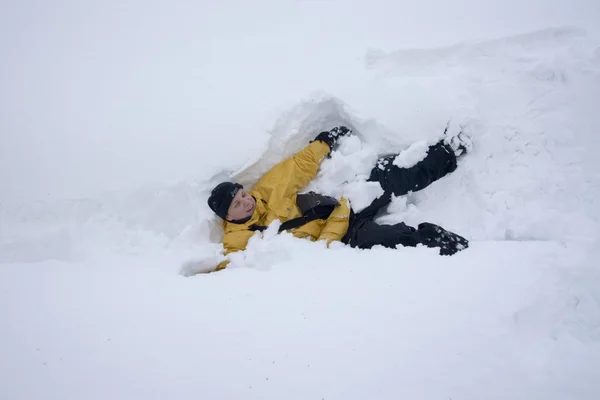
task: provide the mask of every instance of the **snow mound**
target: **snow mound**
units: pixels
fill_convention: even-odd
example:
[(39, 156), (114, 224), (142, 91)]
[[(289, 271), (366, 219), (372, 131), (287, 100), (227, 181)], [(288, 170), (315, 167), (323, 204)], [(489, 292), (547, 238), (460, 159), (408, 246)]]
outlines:
[(360, 116), (357, 111), (353, 110), (340, 99), (326, 94), (314, 94), (309, 99), (298, 104), (278, 118), (270, 132), (270, 138), (265, 149), (256, 160), (252, 160), (231, 175), (229, 179), (250, 187), (266, 172), (280, 161), (291, 156), (303, 148), (321, 132), (342, 125), (348, 127), (366, 144), (376, 148), (386, 148), (394, 147), (394, 137), (398, 135), (371, 119), (366, 119)]

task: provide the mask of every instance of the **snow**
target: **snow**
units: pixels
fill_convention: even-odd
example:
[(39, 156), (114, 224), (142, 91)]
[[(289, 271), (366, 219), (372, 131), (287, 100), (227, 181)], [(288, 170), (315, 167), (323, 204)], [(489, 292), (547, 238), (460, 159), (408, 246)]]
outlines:
[[(20, 137), (2, 166), (31, 164), (31, 170), (15, 168), (0, 175), (17, 194), (4, 192), (0, 206), (0, 377), (0, 399), (149, 399), (154, 398), (285, 399), (450, 399), (597, 399), (600, 392), (600, 274), (599, 270), (600, 168), (595, 151), (599, 147), (600, 47), (594, 36), (576, 28), (549, 28), (530, 33), (479, 40), (419, 48), (388, 36), (382, 50), (361, 48), (365, 65), (320, 65), (336, 83), (329, 86), (304, 74), (298, 86), (309, 81), (325, 90), (309, 94), (282, 84), (294, 77), (277, 77), (263, 93), (225, 67), (218, 82), (228, 79), (257, 95), (254, 104), (222, 93), (204, 104), (220, 103), (220, 112), (203, 125), (199, 119), (176, 122), (173, 142), (160, 150), (160, 128), (169, 131), (164, 119), (143, 143), (141, 131), (123, 141), (102, 173), (102, 124), (86, 133), (94, 138), (86, 148), (77, 138), (68, 146), (59, 140), (47, 149), (95, 156), (82, 169), (89, 182), (79, 188), (77, 179), (59, 169), (76, 165), (70, 157), (19, 161), (16, 155), (30, 136)], [(435, 223), (471, 239), (470, 248), (452, 257), (441, 257), (428, 247), (360, 250), (333, 243), (329, 246), (277, 233), (278, 222), (252, 237), (246, 252), (232, 254), (226, 271), (204, 274), (222, 260), (219, 222), (205, 203), (215, 183), (231, 178), (249, 187), (274, 164), (304, 147), (319, 131), (344, 123), (354, 131), (322, 164), (318, 176), (306, 189), (349, 198), (355, 210), (365, 207), (381, 190), (365, 180), (380, 155), (400, 154), (395, 161), (410, 166), (423, 158), (426, 145), (439, 139), (449, 120), (459, 123), (474, 139), (474, 151), (459, 160), (458, 170), (424, 190), (394, 198), (379, 223)], [(173, 163), (188, 168), (191, 154), (201, 147), (190, 175), (181, 174), (179, 183), (168, 182), (173, 166), (153, 182), (131, 185), (135, 171), (157, 171), (181, 149), (184, 159)], [(50, 187), (65, 188), (65, 199), (15, 202), (16, 195)], [(112, 181), (125, 188), (66, 199), (74, 191)], [(136, 111), (128, 122), (135, 125), (153, 126), (153, 114)], [(195, 120), (196, 141), (181, 141), (181, 126)], [(327, 1), (322, 7), (325, 15), (352, 13)], [(253, 39), (274, 45), (273, 38), (260, 31)], [(46, 167), (49, 183), (30, 179)], [(216, 152), (214, 145), (226, 143), (230, 151)], [(151, 146), (136, 154), (131, 144)], [(261, 69), (250, 62), (247, 69), (257, 74)], [(261, 106), (271, 110), (250, 118)], [(241, 55), (252, 55), (251, 49), (241, 46)], [(126, 177), (114, 177), (118, 166)], [(157, 157), (149, 164), (148, 152)]]
[(401, 151), (394, 159), (392, 164), (402, 168), (409, 168), (415, 165), (426, 157), (428, 152), (429, 144), (425, 141), (416, 142), (406, 149)]
[(356, 212), (360, 212), (372, 203), (377, 198), (381, 196), (384, 192), (380, 185), (375, 182), (358, 181), (347, 185), (344, 189), (342, 197), (349, 199), (352, 209)]

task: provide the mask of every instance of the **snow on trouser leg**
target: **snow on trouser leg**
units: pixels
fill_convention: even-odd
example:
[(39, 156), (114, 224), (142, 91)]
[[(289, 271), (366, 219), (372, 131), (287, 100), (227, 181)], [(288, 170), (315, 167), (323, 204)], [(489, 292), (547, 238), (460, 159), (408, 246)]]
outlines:
[(436, 247), (440, 248), (440, 255), (452, 255), (467, 248), (469, 244), (468, 240), (458, 234), (448, 231), (437, 225), (430, 223), (422, 223), (418, 225), (417, 233), (420, 235), (420, 243), (429, 247)]
[(397, 155), (388, 156), (378, 160), (377, 164), (372, 170), (368, 180), (371, 181), (379, 182), (383, 190), (387, 192), (391, 192), (397, 196), (405, 195), (410, 191), (417, 191), (423, 189), (447, 174), (453, 172), (457, 167), (456, 157), (450, 146), (440, 142), (435, 145), (429, 147), (426, 157), (413, 166), (408, 168), (399, 167), (393, 164), (394, 160)]

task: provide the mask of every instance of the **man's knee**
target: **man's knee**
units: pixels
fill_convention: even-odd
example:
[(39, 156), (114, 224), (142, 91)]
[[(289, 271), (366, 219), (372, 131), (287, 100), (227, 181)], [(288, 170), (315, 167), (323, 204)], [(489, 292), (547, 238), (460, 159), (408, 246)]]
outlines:
[(429, 148), (428, 155), (424, 161), (426, 161), (433, 166), (433, 165), (437, 165), (440, 170), (442, 170), (444, 175), (453, 172), (457, 167), (457, 159), (455, 154), (451, 147), (447, 144), (441, 141), (434, 145)]

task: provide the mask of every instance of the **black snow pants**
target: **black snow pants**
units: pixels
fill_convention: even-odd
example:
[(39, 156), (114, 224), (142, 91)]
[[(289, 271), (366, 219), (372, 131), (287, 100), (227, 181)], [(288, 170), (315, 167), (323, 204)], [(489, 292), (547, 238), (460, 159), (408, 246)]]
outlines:
[(385, 247), (394, 248), (398, 245), (415, 247), (420, 244), (430, 247), (439, 247), (441, 255), (451, 255), (468, 247), (468, 240), (431, 223), (422, 223), (416, 228), (400, 223), (393, 225), (379, 225), (373, 221), (378, 211), (390, 203), (392, 195), (400, 196), (412, 191), (419, 191), (457, 168), (456, 157), (452, 149), (442, 142), (429, 148), (427, 156), (415, 165), (409, 168), (402, 168), (393, 164), (396, 155), (380, 158), (371, 172), (369, 180), (379, 182), (384, 192), (382, 196), (376, 199), (366, 208), (358, 213), (351, 212), (349, 229), (342, 241), (353, 247), (368, 249), (376, 245), (381, 245)]

